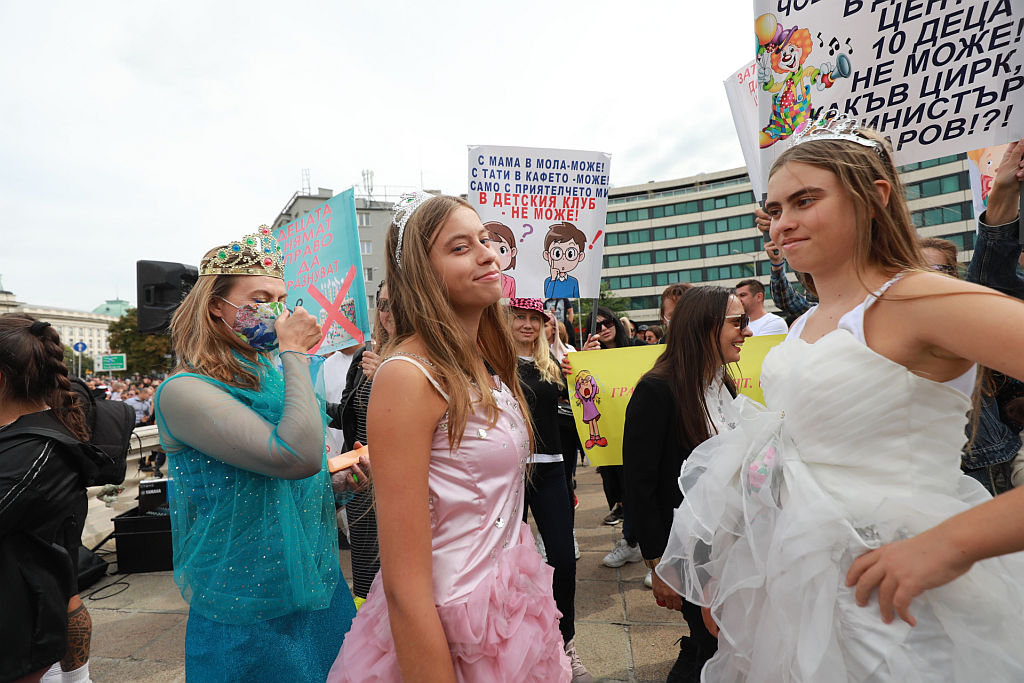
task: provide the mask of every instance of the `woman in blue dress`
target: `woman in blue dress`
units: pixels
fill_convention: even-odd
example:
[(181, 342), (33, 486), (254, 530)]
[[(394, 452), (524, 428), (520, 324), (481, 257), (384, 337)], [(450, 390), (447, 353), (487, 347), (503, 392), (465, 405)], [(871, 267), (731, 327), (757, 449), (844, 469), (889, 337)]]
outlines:
[(280, 249), (266, 225), (259, 232), (208, 252), (201, 262), (198, 281), (176, 312), (171, 324), (172, 343), (179, 359), (175, 374), (160, 385), (156, 411), (162, 447), (167, 453), (172, 484), (169, 489), (174, 552), (174, 577), (190, 607), (186, 638), (186, 675), (190, 681), (324, 681), (355, 613), (351, 594), (340, 574), (334, 501), (324, 461), (324, 404), (313, 388), (322, 359), (304, 353), (321, 338), (314, 318), (300, 307), (289, 314), (284, 305), (286, 294)]

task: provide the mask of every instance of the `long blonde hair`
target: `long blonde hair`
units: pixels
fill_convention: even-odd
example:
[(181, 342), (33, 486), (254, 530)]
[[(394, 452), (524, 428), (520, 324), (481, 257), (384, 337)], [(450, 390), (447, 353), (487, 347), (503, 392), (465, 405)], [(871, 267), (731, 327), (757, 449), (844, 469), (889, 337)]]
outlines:
[[(476, 360), (481, 356), (515, 396), (522, 411), (526, 405), (517, 377), (517, 354), (512, 341), (508, 317), (498, 301), (486, 307), (482, 313), (476, 339), (469, 339), (455, 315), (443, 282), (430, 265), (429, 253), (442, 226), (457, 208), (473, 208), (462, 199), (441, 194), (421, 204), (409, 218), (404, 231), (400, 268), (394, 259), (399, 227), (393, 223), (388, 230), (386, 278), (396, 334), (384, 350), (384, 355), (390, 355), (401, 344), (415, 336), (424, 346), (428, 358), (433, 364), (433, 374), (449, 397), (449, 439), (452, 450), (458, 448), (472, 403), (482, 405), (492, 425), (496, 423), (499, 413), (498, 404), (492, 392), (488, 390), (491, 380), (484, 365)], [(529, 416), (523, 414), (529, 427)]]
[[(537, 337), (531, 351), (533, 362), (540, 374), (542, 381), (554, 384), (560, 388), (565, 386), (561, 367), (552, 355), (551, 347), (547, 341), (546, 330), (543, 326), (541, 332)], [(510, 313), (514, 314), (515, 309), (510, 309)], [(556, 332), (555, 339), (559, 339)]]
[(191, 372), (206, 375), (223, 383), (241, 388), (259, 389), (259, 381), (257, 375), (239, 360), (238, 355), (254, 363), (258, 361), (258, 353), (227, 330), (224, 322), (211, 314), (210, 305), (215, 299), (222, 298), (226, 299), (237, 278), (251, 276), (237, 275), (206, 275), (200, 277), (175, 312), (170, 325), (172, 347), (177, 355), (177, 363), (174, 372)]
[[(892, 152), (887, 141), (873, 129), (859, 128), (855, 134), (881, 144), (881, 153), (874, 148), (849, 141), (832, 139), (807, 141), (789, 148), (778, 157), (772, 166), (770, 176), (791, 161), (816, 167), (833, 173), (854, 204), (858, 227), (853, 257), (859, 271), (868, 266), (877, 266), (887, 271), (928, 270), (910, 214), (902, 184), (892, 160)], [(881, 196), (874, 184), (878, 180), (885, 180), (891, 187), (887, 203), (883, 204)], [(817, 295), (812, 278), (808, 276), (803, 284), (812, 294)]]

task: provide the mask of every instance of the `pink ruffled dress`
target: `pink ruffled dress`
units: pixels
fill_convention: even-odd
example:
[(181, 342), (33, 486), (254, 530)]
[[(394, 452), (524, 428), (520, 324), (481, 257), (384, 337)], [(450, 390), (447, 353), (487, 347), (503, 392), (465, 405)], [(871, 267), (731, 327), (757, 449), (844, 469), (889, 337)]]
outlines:
[[(511, 391), (503, 384), (493, 391), (501, 411), (498, 422), (492, 427), (481, 411), (469, 415), (459, 450), (450, 453), (447, 414), (437, 426), (432, 441), (428, 482), (432, 540), (434, 598), (459, 681), (491, 683), (537, 681), (570, 681), (571, 673), (558, 625), (560, 615), (552, 596), (552, 569), (538, 556), (529, 527), (522, 522), (524, 472), (530, 448), (526, 424)], [(352, 681), (402, 681), (379, 572), (330, 672), (329, 683)], [(428, 370), (412, 357), (397, 354), (384, 362), (402, 360), (416, 365), (447, 400)]]

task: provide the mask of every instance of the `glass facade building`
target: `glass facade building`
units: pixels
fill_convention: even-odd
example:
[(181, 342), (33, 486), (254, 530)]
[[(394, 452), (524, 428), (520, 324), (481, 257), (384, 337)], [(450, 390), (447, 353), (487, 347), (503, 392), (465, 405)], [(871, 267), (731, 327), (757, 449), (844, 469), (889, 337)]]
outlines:
[[(763, 249), (760, 231), (755, 227), (753, 213), (757, 205), (744, 167), (674, 180), (613, 188), (609, 192), (602, 274), (602, 282), (618, 296), (629, 299), (630, 317), (643, 323), (657, 320), (661, 291), (670, 284), (683, 282), (733, 286), (740, 280), (755, 276), (768, 286), (770, 264)], [(957, 244), (961, 263), (971, 259), (975, 228), (966, 156), (961, 154), (901, 167), (900, 171), (915, 226), (922, 237), (942, 237)], [(770, 300), (765, 304), (773, 310)]]

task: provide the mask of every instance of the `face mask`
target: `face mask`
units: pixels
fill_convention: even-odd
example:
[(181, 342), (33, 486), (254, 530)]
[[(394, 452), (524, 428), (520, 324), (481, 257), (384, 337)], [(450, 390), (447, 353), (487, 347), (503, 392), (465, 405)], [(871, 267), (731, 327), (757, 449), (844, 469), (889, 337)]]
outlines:
[(237, 312), (234, 322), (230, 327), (239, 339), (257, 351), (271, 351), (277, 348), (279, 343), (274, 325), (275, 321), (285, 311), (285, 304), (278, 302), (261, 302), (246, 304), (240, 307), (221, 297), (223, 301), (236, 308)]

